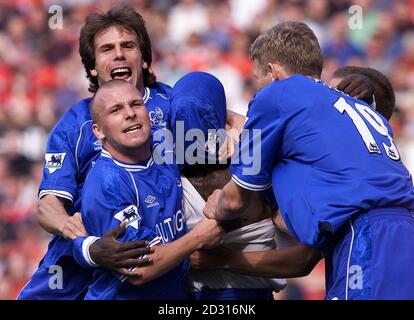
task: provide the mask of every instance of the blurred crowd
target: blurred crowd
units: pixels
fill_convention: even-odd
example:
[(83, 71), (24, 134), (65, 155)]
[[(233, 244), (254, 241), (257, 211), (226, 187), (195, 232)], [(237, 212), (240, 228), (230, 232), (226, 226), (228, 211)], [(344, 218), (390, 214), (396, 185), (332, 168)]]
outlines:
[[(392, 123), (400, 151), (407, 166), (414, 172), (414, 0), (178, 0), (128, 0), (144, 17), (152, 40), (153, 58), (153, 70), (160, 81), (172, 85), (188, 71), (201, 70), (214, 74), (221, 80), (226, 90), (229, 109), (244, 113), (255, 89), (251, 77), (252, 64), (248, 54), (249, 45), (260, 33), (275, 24), (285, 20), (303, 21), (313, 29), (320, 41), (325, 59), (324, 80), (329, 80), (334, 70), (345, 65), (360, 65), (376, 68), (389, 77), (396, 93), (397, 104)], [(37, 265), (46, 248), (50, 236), (37, 225), (35, 217), (37, 189), (40, 181), (47, 134), (59, 118), (72, 104), (89, 95), (85, 73), (78, 54), (78, 37), (85, 18), (92, 10), (107, 10), (115, 1), (69, 0), (1, 0), (0, 6), (0, 299), (14, 299)], [(310, 277), (291, 280), (289, 289), (278, 298), (321, 299), (324, 295), (324, 264), (320, 264)], [(48, 12), (52, 5), (58, 5), (63, 11), (62, 29), (55, 29), (49, 23), (56, 11)]]

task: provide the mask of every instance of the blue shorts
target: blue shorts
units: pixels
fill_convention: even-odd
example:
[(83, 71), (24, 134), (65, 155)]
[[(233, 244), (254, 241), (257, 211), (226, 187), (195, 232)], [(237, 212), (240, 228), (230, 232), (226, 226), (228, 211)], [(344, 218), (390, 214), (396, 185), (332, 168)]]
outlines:
[(45, 263), (41, 262), (37, 270), (22, 290), (17, 298), (19, 300), (77, 300), (82, 299), (86, 293), (92, 278), (93, 269), (86, 269), (79, 266), (76, 262), (73, 257), (67, 256), (63, 256), (53, 265), (48, 267)]
[(236, 288), (214, 289), (204, 288), (200, 291), (192, 294), (192, 299), (195, 300), (273, 300), (272, 289), (246, 289)]
[(385, 208), (381, 209), (375, 209), (351, 219), (338, 233), (335, 247), (326, 258), (326, 299), (356, 299), (360, 300), (371, 299), (414, 299), (414, 214), (408, 210), (401, 208)]

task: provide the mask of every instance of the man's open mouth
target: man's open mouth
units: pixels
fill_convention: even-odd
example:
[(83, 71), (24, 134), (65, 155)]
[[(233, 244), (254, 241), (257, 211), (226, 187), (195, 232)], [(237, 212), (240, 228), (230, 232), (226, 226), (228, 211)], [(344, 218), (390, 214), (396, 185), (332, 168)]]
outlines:
[(136, 125), (134, 125), (122, 131), (125, 133), (131, 133), (135, 132), (143, 127), (141, 126), (143, 125), (138, 124)]
[(125, 80), (131, 77), (132, 73), (131, 69), (127, 67), (120, 67), (113, 69), (111, 72), (111, 78), (114, 79), (118, 79)]

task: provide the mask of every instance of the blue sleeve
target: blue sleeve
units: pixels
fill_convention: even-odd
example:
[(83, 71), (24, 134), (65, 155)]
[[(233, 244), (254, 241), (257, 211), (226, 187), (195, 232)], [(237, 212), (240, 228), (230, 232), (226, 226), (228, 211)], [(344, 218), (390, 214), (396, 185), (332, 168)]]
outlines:
[(42, 180), (39, 189), (39, 199), (46, 194), (53, 194), (57, 196), (68, 200), (73, 201), (78, 191), (76, 178), (77, 174), (77, 170), (75, 154), (76, 144), (76, 139), (79, 134), (79, 129), (73, 122), (76, 120), (70, 114), (66, 114), (57, 124), (50, 134), (48, 138), (45, 157)]
[(90, 236), (88, 237), (80, 237), (76, 238), (72, 241), (73, 247), (72, 246), (73, 253), (73, 257), (74, 257), (76, 262), (81, 266), (85, 268), (97, 267), (98, 265), (94, 262), (90, 256), (89, 251), (89, 246), (94, 242), (100, 238), (98, 237)]
[(239, 147), (235, 155), (232, 159), (231, 170), (233, 181), (243, 188), (254, 191), (260, 191), (265, 190), (271, 186), (271, 179), (272, 171), (275, 165), (280, 158), (282, 146), (282, 138), (285, 121), (280, 109), (276, 102), (274, 92), (268, 89), (272, 88), (268, 86), (257, 94), (250, 104), (246, 122), (240, 137)]

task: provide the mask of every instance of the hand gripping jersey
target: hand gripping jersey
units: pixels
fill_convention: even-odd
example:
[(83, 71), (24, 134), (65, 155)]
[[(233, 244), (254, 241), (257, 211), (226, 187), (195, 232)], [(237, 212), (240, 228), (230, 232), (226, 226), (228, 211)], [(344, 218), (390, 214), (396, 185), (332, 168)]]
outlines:
[[(277, 292), (283, 289), (286, 285), (286, 279), (266, 278), (245, 275), (224, 270), (191, 270), (189, 274), (189, 286), (196, 299), (229, 299), (233, 300), (252, 299), (269, 299), (273, 290)], [(223, 240), (223, 246), (229, 249), (247, 251), (258, 251), (275, 249), (277, 247), (275, 239), (275, 226), (270, 218), (240, 228), (232, 231), (225, 234)], [(183, 194), (184, 198), (183, 205), (188, 230), (190, 230), (204, 217), (203, 210), (206, 203), (188, 179), (182, 176)], [(214, 292), (215, 296), (210, 296)]]
[[(68, 210), (69, 215), (80, 211), (80, 194), (87, 175), (99, 156), (102, 148), (101, 143), (92, 132), (92, 120), (89, 111), (89, 104), (92, 99), (87, 98), (72, 106), (55, 126), (49, 136), (46, 149), (45, 162), (42, 181), (39, 190), (39, 198), (47, 194), (52, 194), (68, 200), (71, 204)], [(39, 270), (33, 275), (31, 280), (20, 294), (18, 299), (75, 299), (81, 297), (83, 291), (87, 288), (90, 277), (90, 271), (79, 267), (72, 257), (72, 241), (66, 240), (61, 237), (54, 236), (48, 247), (48, 251), (39, 266)], [(169, 126), (170, 118), (169, 96), (172, 90), (166, 84), (156, 83), (153, 87), (144, 89), (143, 99), (147, 107), (152, 125), (152, 132)], [(49, 280), (55, 275), (52, 271), (54, 267), (61, 268), (65, 283), (62, 288), (49, 285)]]
[[(151, 158), (145, 162), (133, 165), (120, 162), (111, 157), (109, 153), (103, 150), (102, 155), (97, 161), (86, 180), (82, 196), (82, 219), (88, 234), (95, 236), (101, 236), (110, 230), (117, 227), (121, 221), (127, 221), (127, 226), (125, 231), (118, 240), (124, 242), (139, 240), (148, 240), (150, 246), (174, 241), (186, 233), (186, 228), (182, 206), (182, 190), (179, 169), (174, 165), (157, 165)], [(141, 286), (135, 286), (130, 284), (119, 274), (100, 268), (95, 269), (94, 277), (85, 299), (94, 299), (185, 299), (186, 275), (190, 264), (185, 260), (176, 267), (164, 275)]]

